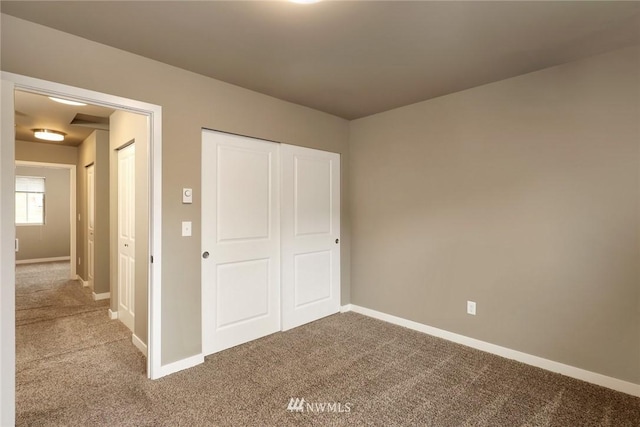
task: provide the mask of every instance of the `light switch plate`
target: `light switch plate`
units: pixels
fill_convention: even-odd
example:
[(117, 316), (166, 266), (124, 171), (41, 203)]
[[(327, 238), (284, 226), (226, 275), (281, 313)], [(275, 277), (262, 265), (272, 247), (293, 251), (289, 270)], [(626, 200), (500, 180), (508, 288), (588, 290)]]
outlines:
[(193, 203), (193, 192), (192, 188), (183, 188), (182, 191), (182, 203), (185, 204), (189, 204)]
[(190, 221), (183, 221), (182, 224), (182, 236), (184, 237), (188, 237), (192, 236), (192, 222)]

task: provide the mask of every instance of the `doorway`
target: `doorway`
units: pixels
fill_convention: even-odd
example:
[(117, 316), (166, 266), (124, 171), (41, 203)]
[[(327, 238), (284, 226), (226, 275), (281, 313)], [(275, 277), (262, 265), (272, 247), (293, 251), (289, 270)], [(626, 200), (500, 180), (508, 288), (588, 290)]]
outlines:
[[(49, 222), (46, 226), (57, 228), (68, 228), (68, 233), (62, 234), (68, 238), (68, 255), (59, 256), (55, 253), (35, 255), (24, 257), (20, 257), (24, 260), (16, 260), (17, 264), (32, 262), (62, 261), (69, 258), (69, 279), (76, 279), (76, 264), (74, 261), (76, 258), (76, 236), (77, 232), (75, 219), (76, 213), (76, 165), (68, 164), (40, 162), (20, 160), (16, 160), (15, 163), (16, 168), (25, 167), (64, 172), (68, 173), (68, 193), (69, 197), (68, 214), (65, 211), (62, 215), (57, 215), (54, 223)], [(21, 244), (19, 239), (16, 239), (16, 253), (19, 253)], [(57, 234), (49, 236), (52, 239), (56, 239), (60, 236)], [(22, 249), (25, 250), (23, 241)], [(57, 197), (56, 194), (51, 197)]]
[[(151, 104), (6, 72), (2, 72), (2, 78), (0, 94), (1, 110), (7, 112), (14, 112), (14, 91), (16, 90), (69, 99), (144, 114), (148, 119), (149, 145), (148, 159), (149, 169), (148, 183), (149, 203), (149, 249), (153, 261), (147, 260), (149, 274), (148, 289), (148, 324), (149, 328), (148, 339), (147, 376), (152, 379), (158, 378), (164, 375), (161, 363), (161, 330), (160, 301), (161, 278), (161, 182), (162, 175), (161, 160), (161, 107)], [(4, 419), (15, 419), (15, 243), (15, 228), (14, 224), (15, 206), (14, 192), (15, 172), (14, 168), (15, 154), (14, 114), (2, 114), (0, 130), (0, 310), (0, 392), (3, 398), (1, 412)]]

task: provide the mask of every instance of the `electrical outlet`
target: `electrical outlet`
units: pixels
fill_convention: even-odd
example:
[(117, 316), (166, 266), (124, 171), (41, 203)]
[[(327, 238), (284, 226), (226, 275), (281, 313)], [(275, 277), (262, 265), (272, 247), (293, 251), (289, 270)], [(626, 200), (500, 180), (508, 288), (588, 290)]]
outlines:
[(467, 301), (467, 314), (474, 315), (476, 315), (476, 302), (472, 301)]

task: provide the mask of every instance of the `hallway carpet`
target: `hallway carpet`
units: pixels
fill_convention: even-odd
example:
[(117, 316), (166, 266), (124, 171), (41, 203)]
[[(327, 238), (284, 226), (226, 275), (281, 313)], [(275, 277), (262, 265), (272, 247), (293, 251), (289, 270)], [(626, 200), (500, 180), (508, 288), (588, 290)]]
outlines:
[(154, 381), (145, 379), (145, 359), (131, 343), (131, 334), (120, 322), (107, 319), (107, 302), (94, 302), (77, 281), (65, 280), (69, 264), (56, 263), (18, 267), (17, 302), (17, 424), (27, 426), (282, 426), (293, 425), (340, 426), (640, 426), (640, 399), (505, 359), (353, 313), (338, 314), (283, 333), (278, 333), (208, 357), (203, 365)]

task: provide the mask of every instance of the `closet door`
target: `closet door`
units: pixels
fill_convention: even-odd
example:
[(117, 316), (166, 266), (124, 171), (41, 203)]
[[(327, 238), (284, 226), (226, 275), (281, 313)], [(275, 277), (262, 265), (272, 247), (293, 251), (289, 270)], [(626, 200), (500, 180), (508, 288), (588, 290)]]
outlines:
[(118, 151), (118, 280), (118, 319), (123, 323), (133, 332), (135, 323), (135, 191), (135, 144), (131, 144)]
[(94, 290), (94, 286), (95, 250), (95, 234), (95, 165), (91, 164), (85, 168), (86, 178), (86, 182), (87, 224), (87, 280), (92, 291)]
[(203, 353), (210, 354), (256, 339), (280, 330), (280, 279), (279, 144), (235, 135), (204, 130), (202, 142), (202, 305), (203, 326)]
[(281, 149), (282, 175), (282, 245), (281, 249), (282, 263), (282, 329), (286, 330), (338, 312), (340, 305), (340, 155), (312, 149), (282, 144)]

